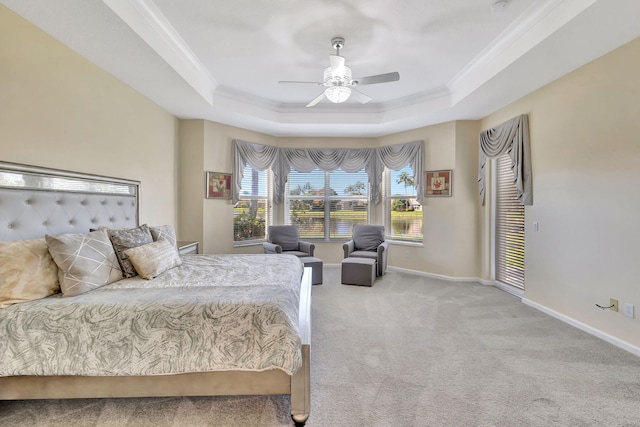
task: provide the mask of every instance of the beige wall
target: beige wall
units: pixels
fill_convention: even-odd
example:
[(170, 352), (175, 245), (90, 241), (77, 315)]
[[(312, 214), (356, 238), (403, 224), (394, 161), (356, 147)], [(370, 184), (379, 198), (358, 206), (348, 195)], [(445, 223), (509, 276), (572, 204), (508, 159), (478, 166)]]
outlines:
[(453, 184), (452, 197), (426, 197), (423, 206), (423, 247), (399, 246), (390, 247), (388, 263), (392, 266), (449, 277), (464, 278), (474, 278), (479, 276), (478, 241), (480, 235), (477, 208), (477, 148), (478, 122), (472, 121), (450, 122), (399, 133), (379, 138), (380, 145), (388, 145), (417, 140), (423, 140), (425, 144), (424, 170), (452, 169), (453, 173)]
[[(533, 177), (534, 204), (525, 208), (526, 230), (526, 283), (525, 298), (634, 345), (640, 347), (640, 282), (637, 265), (640, 255), (640, 119), (638, 104), (640, 96), (640, 39), (637, 39), (504, 108), (482, 120), (482, 129), (491, 127), (522, 113), (529, 115)], [(636, 319), (630, 319), (622, 314), (596, 308), (594, 304), (608, 305), (610, 297), (618, 299), (621, 305), (626, 302), (636, 305)], [(533, 221), (539, 222), (539, 232), (532, 232)]]
[[(204, 121), (204, 152), (199, 154), (204, 160), (204, 170), (201, 175), (204, 183), (204, 171), (223, 172), (229, 173), (233, 171), (233, 161), (232, 142), (235, 138), (261, 144), (274, 145), (274, 137), (247, 130), (208, 121)], [(262, 246), (248, 246), (240, 248), (233, 248), (233, 206), (231, 200), (208, 199), (204, 201), (203, 218), (203, 253), (262, 253)], [(201, 194), (200, 199), (205, 195)]]
[[(397, 267), (450, 277), (473, 278), (480, 276), (479, 240), (480, 234), (479, 230), (477, 186), (477, 139), (479, 123), (473, 121), (453, 122), (417, 129), (380, 138), (342, 138), (274, 137), (233, 127), (201, 120), (181, 121), (181, 179), (201, 190), (204, 171), (232, 172), (232, 141), (237, 138), (257, 143), (281, 146), (309, 148), (329, 147), (373, 147), (421, 140), (425, 141), (425, 169), (454, 169), (454, 197), (426, 198), (424, 206), (424, 246), (391, 245), (389, 255), (389, 264)], [(180, 195), (185, 235), (192, 239), (201, 241), (201, 250), (206, 253), (262, 253), (261, 245), (233, 248), (233, 206), (228, 200), (204, 200), (201, 191), (192, 192), (186, 201), (186, 191)], [(316, 242), (316, 255), (329, 264), (338, 264), (342, 258), (342, 242)], [(371, 207), (370, 217), (373, 223), (384, 224), (382, 205)], [(273, 205), (274, 224), (282, 224), (284, 216), (283, 206)], [(187, 233), (186, 229), (194, 230), (193, 234)], [(197, 215), (201, 210), (203, 214), (200, 219)]]
[(61, 44), (3, 6), (0, 6), (0, 160), (136, 180), (141, 180), (140, 221), (152, 224), (176, 224), (177, 214), (176, 192), (177, 172), (176, 155), (177, 119), (107, 73)]

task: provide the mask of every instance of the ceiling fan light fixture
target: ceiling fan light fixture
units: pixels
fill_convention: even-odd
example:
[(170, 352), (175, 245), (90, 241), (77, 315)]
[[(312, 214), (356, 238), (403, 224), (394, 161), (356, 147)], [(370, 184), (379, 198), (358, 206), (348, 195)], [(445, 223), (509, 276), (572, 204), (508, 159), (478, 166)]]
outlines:
[(325, 89), (325, 95), (328, 100), (334, 103), (341, 103), (346, 101), (350, 97), (351, 93), (351, 88), (344, 86), (332, 86)]

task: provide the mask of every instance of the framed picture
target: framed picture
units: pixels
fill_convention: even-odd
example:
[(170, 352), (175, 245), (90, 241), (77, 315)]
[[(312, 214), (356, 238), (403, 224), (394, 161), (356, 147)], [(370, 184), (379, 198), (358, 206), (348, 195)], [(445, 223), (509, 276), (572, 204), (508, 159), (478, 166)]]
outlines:
[(452, 170), (440, 170), (438, 171), (429, 171), (425, 172), (425, 196), (452, 196)]
[(206, 198), (228, 199), (232, 199), (232, 174), (213, 172), (206, 172)]

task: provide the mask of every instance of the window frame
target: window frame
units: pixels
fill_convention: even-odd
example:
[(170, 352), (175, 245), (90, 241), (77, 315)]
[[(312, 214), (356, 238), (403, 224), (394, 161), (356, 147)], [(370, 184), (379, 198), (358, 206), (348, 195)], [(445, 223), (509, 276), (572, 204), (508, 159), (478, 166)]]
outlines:
[[(424, 225), (424, 214), (423, 205), (417, 202), (417, 188), (415, 195), (406, 194), (400, 195), (391, 195), (391, 191), (393, 172), (401, 171), (408, 168), (413, 173), (409, 165), (406, 165), (402, 170), (394, 170), (387, 168), (384, 169), (383, 174), (383, 213), (387, 240), (396, 243), (408, 245), (422, 246), (424, 241), (424, 230), (419, 238), (411, 238), (392, 234), (393, 229), (392, 222), (393, 201), (400, 199), (416, 199), (416, 201), (420, 207), (419, 211), (422, 213), (420, 219), (422, 223), (422, 228)], [(415, 179), (415, 172), (413, 176)]]
[[(242, 190), (238, 196), (238, 202), (233, 205), (233, 226), (233, 246), (237, 247), (255, 245), (261, 244), (267, 241), (267, 231), (269, 226), (273, 224), (273, 175), (271, 169), (267, 169), (261, 171), (257, 169), (258, 173), (265, 172), (265, 176), (264, 180), (266, 188), (266, 195), (250, 195), (242, 194)], [(236, 240), (235, 229), (237, 215), (236, 214), (237, 205), (242, 202), (248, 202), (255, 201), (259, 202), (263, 200), (266, 211), (264, 217), (264, 237), (256, 239)], [(247, 172), (251, 173), (255, 169), (248, 165), (244, 169), (244, 177), (247, 177)]]
[[(315, 169), (311, 172), (321, 171), (324, 176), (323, 196), (315, 195), (301, 196), (292, 196), (290, 191), (291, 177), (291, 173), (304, 173), (291, 169), (289, 174), (285, 191), (284, 216), (284, 224), (288, 225), (292, 225), (291, 216), (291, 200), (303, 200), (324, 200), (323, 210), (324, 232), (324, 237), (311, 237), (305, 236), (303, 231), (300, 232), (300, 238), (306, 240), (320, 242), (343, 242), (349, 239), (351, 235), (331, 237), (331, 207), (333, 201), (341, 202), (346, 200), (361, 201), (366, 201), (366, 211), (365, 209), (366, 221), (362, 224), (370, 224), (371, 218), (371, 207), (368, 175), (365, 183), (366, 189), (366, 194), (362, 195), (331, 195), (331, 174), (338, 172), (349, 173), (339, 169), (332, 171), (323, 171), (320, 169)], [(359, 173), (363, 172), (364, 168), (357, 172)]]

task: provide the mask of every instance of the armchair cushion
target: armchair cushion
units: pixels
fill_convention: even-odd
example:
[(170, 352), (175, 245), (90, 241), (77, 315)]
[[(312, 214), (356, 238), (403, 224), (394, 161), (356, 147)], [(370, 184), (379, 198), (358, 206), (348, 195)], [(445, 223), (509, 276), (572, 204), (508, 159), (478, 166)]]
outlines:
[(270, 242), (281, 246), (283, 251), (294, 251), (299, 249), (299, 237), (297, 228), (293, 226), (270, 226), (268, 232), (268, 236)]
[(355, 249), (359, 251), (377, 251), (378, 247), (385, 239), (385, 235), (384, 226), (368, 225), (360, 225), (358, 224), (353, 227), (352, 237), (354, 242)]

